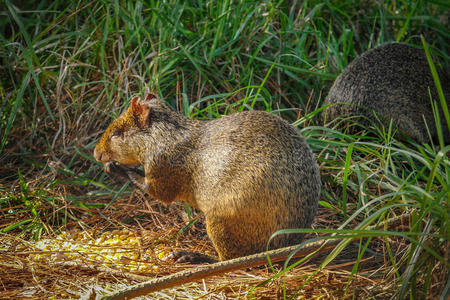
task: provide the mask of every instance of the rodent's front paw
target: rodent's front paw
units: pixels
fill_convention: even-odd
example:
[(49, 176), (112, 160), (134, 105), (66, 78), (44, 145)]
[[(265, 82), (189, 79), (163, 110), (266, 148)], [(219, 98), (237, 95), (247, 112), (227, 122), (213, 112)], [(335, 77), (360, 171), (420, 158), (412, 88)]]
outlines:
[(105, 163), (104, 164), (104, 171), (107, 173), (112, 173), (111, 169), (115, 167), (115, 166), (114, 162), (107, 162)]
[(141, 177), (145, 177), (145, 172), (137, 168), (126, 168), (125, 171), (130, 178), (133, 177), (137, 178), (136, 177), (136, 176)]
[(104, 168), (105, 172), (112, 174), (115, 174), (125, 178), (128, 178), (127, 172), (127, 168), (121, 165), (120, 165), (116, 162), (107, 162), (106, 164), (105, 162)]

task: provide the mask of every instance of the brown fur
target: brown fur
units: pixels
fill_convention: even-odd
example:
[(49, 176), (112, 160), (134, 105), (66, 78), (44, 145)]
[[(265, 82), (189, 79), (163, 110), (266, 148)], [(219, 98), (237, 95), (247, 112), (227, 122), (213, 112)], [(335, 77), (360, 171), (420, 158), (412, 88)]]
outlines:
[[(341, 102), (345, 102), (352, 105), (334, 105), (328, 108), (326, 114), (327, 119), (333, 120), (339, 117), (356, 116), (363, 115), (374, 122), (374, 112), (379, 116), (386, 128), (390, 121), (404, 134), (422, 143), (429, 141), (428, 135), (424, 120), (425, 119), (433, 139), (437, 139), (437, 134), (428, 89), (430, 89), (433, 100), (437, 101), (440, 113), (445, 140), (450, 143), (450, 136), (427, 60), (424, 51), (405, 44), (395, 43), (389, 43), (370, 50), (364, 53), (347, 66), (342, 73), (336, 80), (330, 90), (324, 104), (335, 104)], [(449, 77), (447, 73), (438, 68), (440, 79), (446, 97), (447, 105), (450, 109)], [(368, 121), (360, 120), (364, 124), (368, 124)]]
[[(104, 163), (118, 162), (125, 165), (144, 165), (145, 178), (138, 178), (139, 183), (150, 195), (167, 203), (177, 200), (182, 200), (204, 212), (208, 234), (222, 260), (243, 256), (263, 251), (271, 234), (280, 229), (309, 227), (315, 217), (321, 186), (318, 168), (311, 150), (295, 128), (276, 116), (265, 112), (254, 111), (238, 113), (207, 122), (193, 120), (172, 111), (159, 100), (150, 95), (144, 101), (134, 98), (126, 112), (112, 122), (99, 141), (94, 152), (95, 158)], [(271, 249), (298, 243), (303, 236), (280, 235), (271, 243)]]

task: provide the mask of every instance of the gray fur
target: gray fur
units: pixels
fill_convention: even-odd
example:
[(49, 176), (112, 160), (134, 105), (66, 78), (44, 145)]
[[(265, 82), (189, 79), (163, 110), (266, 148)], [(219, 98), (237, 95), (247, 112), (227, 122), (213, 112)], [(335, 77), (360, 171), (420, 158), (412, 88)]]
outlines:
[[(333, 120), (339, 117), (356, 116), (365, 116), (371, 120), (375, 119), (372, 110), (379, 116), (386, 127), (392, 119), (394, 125), (404, 134), (419, 142), (424, 143), (429, 141), (425, 120), (433, 139), (437, 139), (437, 132), (433, 116), (429, 93), (429, 88), (433, 100), (438, 103), (445, 140), (450, 143), (450, 136), (438, 97), (437, 92), (424, 51), (405, 44), (397, 43), (389, 43), (367, 51), (348, 65), (336, 80), (330, 90), (324, 104), (331, 104), (341, 102), (345, 102), (352, 105), (335, 105), (327, 109), (326, 116), (328, 120)], [(438, 69), (440, 78), (446, 99), (447, 106), (450, 106), (449, 81), (448, 73)], [(368, 122), (361, 119), (362, 123), (367, 124)]]

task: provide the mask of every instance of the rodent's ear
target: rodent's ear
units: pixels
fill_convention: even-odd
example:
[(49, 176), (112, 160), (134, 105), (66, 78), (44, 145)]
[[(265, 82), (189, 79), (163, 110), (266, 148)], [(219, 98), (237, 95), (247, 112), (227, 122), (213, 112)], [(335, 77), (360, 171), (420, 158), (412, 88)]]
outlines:
[(154, 105), (158, 106), (162, 105), (162, 101), (161, 100), (156, 94), (152, 93), (148, 93), (144, 99), (145, 100), (141, 100), (141, 103), (145, 104), (144, 103), (149, 105), (150, 106), (154, 106)]
[(150, 110), (149, 106), (144, 103), (140, 103), (142, 102), (139, 97), (133, 97), (131, 101), (131, 106), (134, 118), (135, 118), (137, 124), (140, 128), (145, 127), (148, 123), (149, 114)]
[(145, 101), (149, 101), (153, 99), (159, 99), (156, 95), (152, 93), (148, 93), (145, 98)]

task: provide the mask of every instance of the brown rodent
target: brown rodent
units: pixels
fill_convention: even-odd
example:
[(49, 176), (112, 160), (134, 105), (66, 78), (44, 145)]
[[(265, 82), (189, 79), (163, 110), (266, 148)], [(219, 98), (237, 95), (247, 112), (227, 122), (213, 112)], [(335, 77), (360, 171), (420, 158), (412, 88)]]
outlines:
[[(145, 178), (136, 173), (128, 172), (132, 180), (154, 198), (170, 203), (175, 200), (182, 200), (203, 212), (205, 216), (207, 232), (221, 260), (229, 259), (264, 251), (270, 236), (276, 231), (281, 229), (310, 227), (316, 213), (321, 184), (318, 168), (313, 154), (305, 140), (289, 123), (270, 113), (258, 111), (241, 112), (209, 121), (202, 121), (191, 119), (171, 110), (153, 95), (149, 94), (144, 100), (135, 97), (126, 111), (110, 124), (96, 146), (94, 153), (95, 158), (105, 164), (105, 170), (109, 172), (115, 162), (128, 166), (143, 165), (145, 172)], [(279, 235), (270, 244), (271, 249), (299, 243), (302, 235)]]
[[(445, 141), (450, 142), (450, 135), (437, 92), (424, 51), (405, 44), (397, 43), (389, 43), (370, 50), (364, 53), (349, 64), (335, 81), (326, 98), (324, 104), (335, 104), (341, 102), (349, 103), (351, 105), (333, 105), (326, 110), (326, 118), (332, 120), (339, 117), (358, 116), (364, 116), (370, 120), (374, 121), (374, 112), (378, 115), (385, 126), (392, 120), (394, 125), (404, 134), (421, 143), (425, 143), (430, 140), (424, 120), (425, 119), (432, 138), (436, 141), (437, 133), (430, 98), (429, 89), (433, 100), (437, 102)], [(450, 97), (448, 73), (437, 68), (448, 108), (450, 108)], [(364, 124), (368, 124), (368, 120), (358, 119)]]

